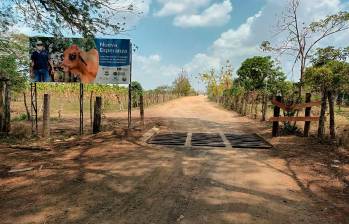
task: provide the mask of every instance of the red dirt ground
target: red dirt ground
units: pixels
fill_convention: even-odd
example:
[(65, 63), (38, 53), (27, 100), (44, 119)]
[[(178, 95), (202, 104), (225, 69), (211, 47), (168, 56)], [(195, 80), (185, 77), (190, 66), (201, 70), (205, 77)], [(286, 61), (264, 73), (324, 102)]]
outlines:
[[(113, 132), (105, 132), (95, 135), (43, 142), (38, 140), (39, 144), (48, 146), (49, 151), (32, 151), (10, 148), (8, 144), (0, 144), (0, 223), (100, 223), (143, 223), (147, 224), (172, 223), (193, 224), (200, 223), (276, 223), (349, 223), (349, 161), (348, 150), (318, 144), (314, 139), (291, 136), (271, 139), (269, 125), (240, 116), (233, 112), (222, 109), (202, 96), (183, 98), (150, 108), (146, 112), (147, 129), (155, 125), (163, 131), (259, 133), (274, 145), (274, 149), (267, 150), (212, 148), (178, 148), (150, 146), (139, 140), (145, 131), (135, 131), (124, 137), (121, 128)], [(32, 167), (31, 171), (8, 174), (5, 170)], [(121, 113), (117, 121), (121, 127), (125, 124), (125, 114)]]

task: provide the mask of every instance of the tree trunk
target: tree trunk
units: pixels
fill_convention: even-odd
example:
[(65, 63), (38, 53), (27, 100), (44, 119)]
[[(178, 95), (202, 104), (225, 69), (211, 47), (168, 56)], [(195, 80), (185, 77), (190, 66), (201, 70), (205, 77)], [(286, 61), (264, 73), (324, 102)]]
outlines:
[(326, 98), (327, 92), (325, 89), (322, 93), (321, 106), (320, 117), (318, 127), (318, 138), (321, 140), (323, 140), (325, 131), (325, 115), (327, 108), (327, 100)]
[(257, 96), (255, 100), (254, 115), (254, 119), (257, 119), (258, 108), (259, 102), (259, 96)]
[(100, 97), (96, 97), (96, 100), (94, 110), (94, 115), (93, 130), (93, 134), (95, 134), (101, 131), (101, 123), (102, 107), (102, 98)]
[(10, 131), (10, 92), (8, 83), (5, 81), (0, 81), (0, 133), (8, 134)]
[(250, 114), (252, 118), (253, 116), (253, 111), (255, 100), (254, 102), (254, 97), (252, 96), (253, 97), (249, 97), (250, 103)]
[(267, 108), (268, 101), (268, 97), (266, 93), (263, 97), (262, 113), (262, 119), (260, 120), (264, 121), (266, 120)]
[(31, 119), (31, 115), (27, 104), (26, 92), (24, 90), (23, 95), (24, 105), (26, 110), (27, 120), (28, 121), (32, 120)]
[(330, 135), (332, 140), (336, 139), (335, 123), (335, 119), (334, 102), (334, 96), (333, 92), (329, 91), (327, 95), (328, 95), (329, 108), (330, 116)]

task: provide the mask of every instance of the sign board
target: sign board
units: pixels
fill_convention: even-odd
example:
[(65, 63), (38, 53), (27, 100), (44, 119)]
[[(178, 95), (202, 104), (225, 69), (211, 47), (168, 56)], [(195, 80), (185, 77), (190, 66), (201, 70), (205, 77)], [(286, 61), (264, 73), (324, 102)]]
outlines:
[(33, 82), (76, 82), (87, 83), (110, 84), (129, 84), (131, 79), (132, 53), (131, 41), (127, 39), (114, 39), (70, 38), (33, 37), (32, 37), (30, 39), (30, 56), (31, 78)]

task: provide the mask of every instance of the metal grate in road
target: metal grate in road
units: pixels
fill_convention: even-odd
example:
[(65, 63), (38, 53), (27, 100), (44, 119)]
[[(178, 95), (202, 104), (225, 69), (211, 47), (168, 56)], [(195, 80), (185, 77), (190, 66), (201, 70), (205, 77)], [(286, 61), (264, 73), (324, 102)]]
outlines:
[(220, 135), (221, 134), (213, 133), (192, 133), (191, 144), (193, 146), (197, 146), (216, 147), (226, 147), (226, 146), (223, 140)]
[(262, 138), (256, 134), (224, 134), (229, 142), (230, 142), (231, 146), (235, 148), (242, 148), (261, 149), (268, 149), (274, 147), (271, 145)]
[(185, 145), (187, 136), (187, 133), (163, 133), (154, 136), (146, 142), (149, 144), (164, 145), (183, 146)]
[[(239, 134), (227, 133), (223, 134), (215, 133), (188, 133), (177, 132), (173, 133), (161, 133), (154, 136), (147, 141), (148, 144), (162, 145), (173, 146), (182, 146), (205, 147), (225, 147), (230, 144), (233, 148), (265, 149), (268, 149), (273, 147), (261, 137), (256, 134)], [(227, 141), (227, 145), (226, 146), (225, 141)]]

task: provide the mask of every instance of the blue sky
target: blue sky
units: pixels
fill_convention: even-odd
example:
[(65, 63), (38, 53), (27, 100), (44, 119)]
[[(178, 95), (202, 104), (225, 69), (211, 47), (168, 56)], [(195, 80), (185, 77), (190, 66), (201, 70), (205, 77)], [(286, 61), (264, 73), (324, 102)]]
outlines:
[(150, 6), (150, 10), (149, 14), (140, 20), (139, 24), (137, 24), (135, 31), (129, 33), (129, 35), (140, 48), (139, 53), (148, 55), (156, 53), (161, 54), (165, 63), (185, 64), (187, 62), (197, 53), (207, 48), (214, 40), (218, 38), (221, 33), (230, 28), (238, 27), (242, 23), (249, 17), (257, 13), (263, 6), (264, 0), (236, 0), (235, 3), (238, 7), (238, 9), (233, 9), (234, 13), (230, 13), (231, 17), (225, 24), (217, 26), (201, 27), (192, 27), (188, 28), (178, 27), (173, 25), (173, 16), (161, 17), (153, 16), (161, 8), (161, 4), (155, 1)]
[[(242, 61), (249, 57), (265, 54), (259, 50), (260, 43), (265, 40), (269, 40), (273, 43), (278, 43), (283, 39), (283, 35), (275, 36), (274, 28), (278, 17), (284, 10), (290, 0), (122, 0), (112, 0), (119, 4), (126, 4), (133, 2), (136, 9), (143, 12), (142, 16), (127, 15), (127, 23), (131, 31), (114, 36), (118, 38), (129, 38), (140, 48), (133, 56), (133, 78), (141, 83), (147, 90), (162, 85), (170, 85), (183, 68), (192, 77), (213, 68), (219, 70), (229, 59), (235, 72), (239, 67)], [(349, 10), (349, 0), (302, 0), (298, 16), (307, 23), (322, 18), (327, 15), (336, 13), (341, 10)], [(345, 31), (335, 36), (327, 39), (320, 43), (317, 47), (333, 46), (338, 47), (348, 46), (349, 31)], [(293, 57), (283, 56), (274, 58), (277, 59), (290, 80), (298, 81), (299, 75), (297, 68), (292, 73)], [(18, 30), (34, 35), (29, 28), (18, 26)], [(203, 88), (195, 81), (195, 88)], [(121, 15), (116, 15), (114, 19), (118, 19)]]
[[(279, 41), (274, 37), (273, 27), (276, 23), (276, 18), (284, 9), (289, 0), (151, 0), (141, 2), (140, 7), (144, 9), (144, 15), (138, 19), (134, 30), (119, 36), (131, 38), (139, 48), (134, 57), (134, 78), (142, 83), (145, 88), (153, 88), (160, 85), (170, 85), (183, 67), (191, 77), (211, 68), (219, 69), (229, 59), (236, 71), (243, 60), (254, 55), (262, 55), (259, 49), (260, 41), (267, 40)], [(341, 10), (348, 10), (348, 0), (303, 0), (301, 4), (300, 16), (307, 22)], [(293, 74), (291, 70), (293, 59), (289, 57), (277, 58), (280, 62), (289, 79), (296, 81), (299, 76), (297, 69)], [(346, 46), (349, 35), (348, 30), (333, 38), (325, 40), (319, 47), (328, 45), (341, 46)]]

